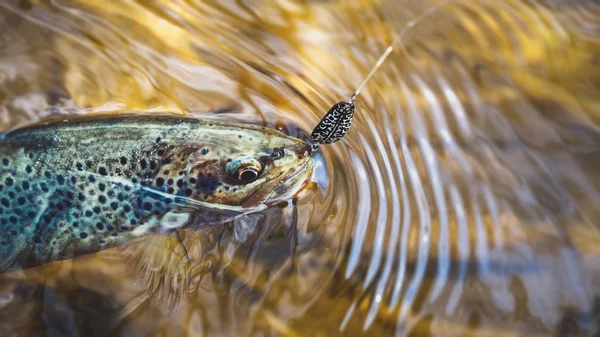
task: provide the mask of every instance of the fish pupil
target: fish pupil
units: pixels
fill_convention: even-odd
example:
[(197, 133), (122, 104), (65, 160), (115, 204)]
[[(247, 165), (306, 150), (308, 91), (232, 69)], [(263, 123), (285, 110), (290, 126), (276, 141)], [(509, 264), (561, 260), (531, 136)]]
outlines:
[(258, 173), (253, 170), (244, 170), (240, 175), (240, 180), (247, 182), (249, 182), (253, 180), (257, 177)]

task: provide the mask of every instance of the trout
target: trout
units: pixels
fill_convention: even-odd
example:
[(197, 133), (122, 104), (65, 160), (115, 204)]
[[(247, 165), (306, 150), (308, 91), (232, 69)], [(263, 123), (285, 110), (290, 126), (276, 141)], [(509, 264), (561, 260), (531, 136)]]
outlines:
[(107, 117), (77, 118), (33, 125), (0, 134), (0, 272), (19, 270), (123, 245), (152, 233), (166, 232), (192, 225), (201, 228), (209, 223), (203, 215), (215, 213), (236, 214), (265, 207), (291, 198), (309, 182), (314, 167), (309, 143), (265, 127), (200, 120), (195, 118), (163, 115), (118, 115)]

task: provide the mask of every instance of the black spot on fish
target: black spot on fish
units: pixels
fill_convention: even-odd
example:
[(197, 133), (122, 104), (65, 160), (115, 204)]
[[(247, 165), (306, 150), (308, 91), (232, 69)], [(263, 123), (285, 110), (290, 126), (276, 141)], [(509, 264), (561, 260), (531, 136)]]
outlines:
[(204, 147), (201, 151), (201, 154), (204, 155), (208, 154), (209, 150), (205, 148)]
[(87, 238), (88, 236), (88, 234), (84, 232), (80, 233), (80, 238), (83, 239)]
[(101, 211), (100, 207), (96, 206), (93, 208), (93, 212), (97, 214), (99, 214)]
[(142, 170), (143, 168), (143, 170), (147, 168), (147, 163), (145, 159), (142, 159), (140, 162), (140, 166)]
[(76, 165), (77, 170), (82, 171), (83, 169), (83, 164), (81, 162), (77, 162)]
[(9, 166), (10, 161), (8, 159), (4, 158), (2, 161), (2, 164), (5, 166)]
[(89, 210), (86, 210), (85, 212), (85, 216), (87, 217), (91, 217), (93, 214), (93, 212)]
[(123, 156), (121, 157), (120, 158), (120, 162), (122, 165), (126, 165), (127, 163), (127, 158)]
[(98, 201), (102, 204), (106, 203), (107, 200), (105, 196), (104, 195), (100, 195), (98, 198)]
[(99, 230), (104, 230), (104, 224), (99, 222), (99, 223), (96, 224), (96, 228)]
[(14, 182), (12, 178), (10, 177), (9, 177), (5, 179), (5, 185), (8, 186), (12, 186)]
[(99, 183), (98, 186), (99, 190), (101, 191), (105, 191), (106, 187), (107, 186), (103, 183)]
[(118, 203), (116, 202), (112, 202), (110, 205), (111, 209), (113, 210), (117, 210), (118, 208)]
[(25, 169), (28, 174), (32, 173), (32, 167), (29, 165), (27, 165)]
[(238, 138), (242, 139), (240, 138), (244, 137), (242, 135), (238, 135)]
[(19, 205), (24, 205), (26, 201), (27, 200), (23, 197), (19, 197), (18, 200), (17, 199)]
[(0, 203), (4, 206), (8, 208), (10, 205), (10, 203), (8, 199), (4, 198), (3, 197), (0, 201)]
[(36, 213), (32, 211), (31, 211), (27, 213), (28, 218), (30, 219), (34, 219), (36, 215)]
[(77, 222), (75, 222), (71, 225), (76, 228), (79, 226), (79, 223)]
[(143, 204), (143, 208), (148, 211), (152, 209), (152, 204), (148, 202), (146, 202)]
[(106, 176), (108, 173), (105, 167), (100, 167), (98, 172), (99, 172), (100, 175)]
[(52, 178), (51, 172), (47, 171), (45, 171), (44, 176), (49, 179), (51, 179), (51, 176)]
[(159, 188), (160, 187), (164, 185), (164, 179), (160, 177), (156, 179), (156, 184)]
[(215, 192), (218, 187), (218, 180), (213, 177), (207, 177), (199, 176), (197, 180), (196, 187), (203, 193), (207, 194), (211, 194)]
[(126, 204), (127, 205), (124, 205), (123, 209), (125, 210), (123, 211), (127, 213), (131, 211), (131, 206)]
[(161, 137), (157, 137), (156, 139), (156, 143), (160, 143), (162, 141)]
[(96, 178), (92, 175), (91, 174), (88, 178), (89, 181), (93, 183), (94, 182), (96, 181)]
[(154, 161), (150, 161), (150, 169), (155, 170), (157, 167), (157, 163)]
[(41, 184), (40, 182), (40, 187), (43, 192), (49, 192), (49, 188), (48, 188), (47, 184), (42, 182)]
[(65, 183), (65, 179), (62, 175), (58, 175), (57, 178), (57, 180), (58, 184), (63, 185)]
[(78, 179), (74, 176), (70, 176), (72, 177), (70, 179), (72, 184), (76, 184), (77, 180)]
[(13, 216), (11, 216), (10, 218), (9, 216), (9, 220), (12, 224), (16, 225), (17, 223), (17, 218)]

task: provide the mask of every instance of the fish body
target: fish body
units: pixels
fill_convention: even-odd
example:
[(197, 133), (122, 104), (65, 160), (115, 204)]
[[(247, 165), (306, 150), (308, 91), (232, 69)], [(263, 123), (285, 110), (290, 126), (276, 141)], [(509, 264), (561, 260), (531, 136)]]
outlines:
[(118, 246), (148, 234), (180, 228), (198, 220), (197, 213), (205, 214), (209, 211), (235, 213), (254, 209), (290, 198), (306, 184), (312, 172), (311, 145), (271, 129), (255, 126), (204, 121), (193, 118), (163, 115), (118, 115), (110, 117), (79, 118), (35, 125), (7, 132), (0, 136), (0, 265), (0, 272), (17, 270)]

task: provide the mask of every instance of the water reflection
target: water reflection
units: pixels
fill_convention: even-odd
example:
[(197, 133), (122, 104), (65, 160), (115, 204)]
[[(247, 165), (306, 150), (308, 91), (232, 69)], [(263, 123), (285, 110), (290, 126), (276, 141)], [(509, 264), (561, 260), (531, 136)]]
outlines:
[[(1, 335), (35, 335), (50, 331), (60, 335), (106, 331), (114, 335), (275, 335), (526, 336), (592, 335), (597, 332), (599, 188), (600, 134), (598, 129), (600, 77), (600, 7), (595, 1), (479, 1), (451, 1), (406, 34), (405, 50), (394, 54), (359, 97), (353, 129), (341, 143), (321, 147), (326, 174), (295, 203), (210, 230), (185, 233), (184, 242), (190, 253), (192, 275), (188, 300), (178, 313), (165, 310), (128, 271), (118, 252), (111, 251), (2, 277), (0, 318), (14, 312), (25, 313), (22, 323), (1, 319)], [(191, 112), (205, 117), (241, 120), (281, 128), (294, 135), (311, 130), (332, 103), (350, 96), (387, 44), (413, 18), (440, 2), (402, 1), (305, 1), (202, 2), (192, 1), (111, 2), (89, 1), (8, 1), (0, 4), (0, 117), (3, 129), (47, 115), (121, 110)], [(209, 113), (231, 108), (237, 113)]]

